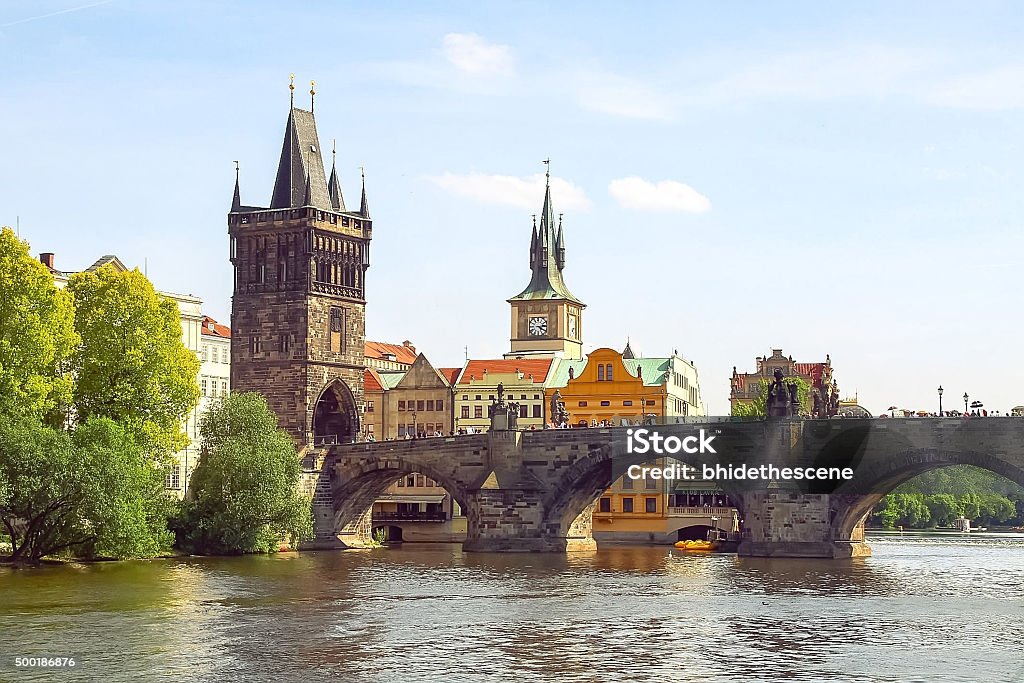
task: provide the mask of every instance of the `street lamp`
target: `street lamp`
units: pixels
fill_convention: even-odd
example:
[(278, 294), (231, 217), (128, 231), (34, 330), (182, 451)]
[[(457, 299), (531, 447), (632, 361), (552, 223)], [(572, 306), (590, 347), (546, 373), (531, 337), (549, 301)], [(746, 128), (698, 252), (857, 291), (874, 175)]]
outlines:
[(965, 405), (964, 411), (964, 415), (968, 414), (968, 404), (969, 396), (967, 392), (966, 391), (963, 395), (964, 407)]
[(939, 404), (939, 414), (938, 412), (939, 417), (943, 417), (942, 402), (943, 388), (941, 385), (938, 388)]

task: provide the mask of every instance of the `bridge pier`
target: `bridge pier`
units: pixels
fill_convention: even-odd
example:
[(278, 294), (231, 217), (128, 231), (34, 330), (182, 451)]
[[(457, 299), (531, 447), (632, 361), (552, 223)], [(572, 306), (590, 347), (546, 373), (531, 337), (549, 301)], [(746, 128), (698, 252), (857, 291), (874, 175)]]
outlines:
[(857, 524), (847, 538), (837, 538), (839, 531), (833, 524), (836, 520), (834, 506), (828, 494), (809, 494), (778, 489), (744, 494), (744, 534), (737, 551), (739, 556), (758, 557), (816, 558), (838, 559), (869, 556), (872, 551), (864, 540), (863, 522)]
[(592, 505), (568, 524), (552, 515), (547, 504), (548, 486), (524, 465), (522, 459), (522, 432), (493, 430), (489, 434), (489, 464), (491, 471), (479, 488), (469, 493), (467, 503), (467, 538), (462, 549), (471, 552), (572, 552), (596, 550), (597, 546), (591, 534), (591, 519)]

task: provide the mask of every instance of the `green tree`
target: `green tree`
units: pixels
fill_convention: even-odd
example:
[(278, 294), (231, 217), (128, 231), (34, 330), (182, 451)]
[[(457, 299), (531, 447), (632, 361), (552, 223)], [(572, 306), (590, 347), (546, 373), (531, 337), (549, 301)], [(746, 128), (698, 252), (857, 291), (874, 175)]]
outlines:
[(201, 419), (202, 449), (199, 462), (190, 480), (191, 499), (185, 502), (179, 525), (179, 545), (199, 553), (226, 554), (276, 551), (284, 538), (293, 545), (312, 536), (311, 499), (300, 494), (297, 487), (302, 472), (292, 439), (277, 427), (277, 418), (269, 409), (264, 398), (256, 393), (234, 393), (220, 399)]
[(11, 541), (13, 562), (20, 564), (35, 564), (45, 556), (65, 554), (124, 558), (155, 555), (169, 546), (171, 538), (166, 525), (167, 503), (162, 509), (151, 506), (153, 489), (162, 483), (161, 470), (127, 432), (109, 419), (94, 417), (70, 434), (29, 419), (0, 423), (0, 477), (9, 481), (7, 500), (0, 501), (0, 522)]
[(58, 426), (63, 422), (62, 413), (70, 403), (72, 380), (67, 361), (78, 340), (73, 327), (73, 312), (71, 298), (68, 293), (58, 289), (48, 268), (31, 256), (28, 243), (20, 240), (10, 228), (0, 228), (0, 419), (10, 419), (16, 416), (32, 415)]
[[(761, 379), (757, 396), (747, 403), (738, 403), (733, 405), (731, 415), (749, 418), (764, 418), (767, 414), (767, 397), (771, 382)], [(797, 396), (801, 406), (801, 414), (810, 414), (812, 408), (811, 387), (805, 380), (797, 376), (784, 378), (785, 384), (797, 384)]]
[(109, 418), (141, 436), (142, 442), (153, 445), (158, 453), (168, 454), (184, 447), (188, 443), (183, 428), (185, 417), (197, 404), (199, 397), (197, 379), (199, 360), (183, 343), (179, 312), (175, 302), (158, 294), (145, 276), (137, 270), (122, 272), (107, 264), (92, 272), (77, 273), (70, 278), (68, 287), (75, 300), (75, 328), (81, 338), (81, 345), (74, 357), (73, 367), (77, 378), (74, 390), (74, 406), (81, 421), (95, 416)]

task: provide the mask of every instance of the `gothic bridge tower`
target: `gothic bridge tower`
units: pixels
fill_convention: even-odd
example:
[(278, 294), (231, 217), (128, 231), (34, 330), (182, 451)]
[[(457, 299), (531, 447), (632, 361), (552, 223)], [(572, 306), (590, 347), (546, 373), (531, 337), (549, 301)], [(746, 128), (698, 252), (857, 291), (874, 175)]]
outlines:
[(234, 292), (232, 300), (231, 390), (263, 393), (280, 423), (299, 444), (349, 442), (361, 432), (366, 295), (365, 282), (372, 228), (364, 183), (358, 212), (346, 209), (332, 149), (332, 170), (326, 178), (311, 100), (309, 111), (295, 107), (293, 81), (292, 96), (273, 193), (268, 207), (245, 206), (241, 204), (237, 167), (233, 201), (228, 218), (230, 258), (234, 268)]

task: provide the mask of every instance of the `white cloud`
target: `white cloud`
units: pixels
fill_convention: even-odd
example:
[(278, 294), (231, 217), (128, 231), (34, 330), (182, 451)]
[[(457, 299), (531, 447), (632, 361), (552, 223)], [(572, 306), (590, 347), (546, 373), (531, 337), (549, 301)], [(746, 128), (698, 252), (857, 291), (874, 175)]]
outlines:
[(711, 201), (686, 184), (670, 180), (651, 182), (635, 176), (612, 180), (609, 184), (608, 191), (618, 204), (624, 208), (651, 211), (683, 212), (692, 213), (704, 213), (711, 210)]
[(511, 74), (514, 70), (514, 58), (510, 47), (502, 44), (489, 43), (476, 33), (449, 33), (444, 36), (442, 42), (442, 51), (447, 60), (460, 71), (475, 75), (491, 73), (496, 74)]
[[(543, 202), (545, 182), (545, 175), (540, 173), (527, 177), (522, 177), (474, 173), (460, 175), (447, 172), (439, 176), (429, 177), (428, 179), (447, 191), (459, 196), (471, 198), (481, 202), (508, 205), (529, 209), (539, 210)], [(557, 209), (578, 210), (589, 210), (592, 204), (582, 189), (569, 181), (552, 176), (551, 181), (552, 201)]]

